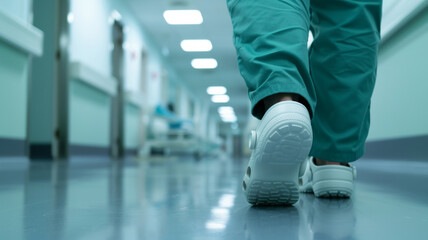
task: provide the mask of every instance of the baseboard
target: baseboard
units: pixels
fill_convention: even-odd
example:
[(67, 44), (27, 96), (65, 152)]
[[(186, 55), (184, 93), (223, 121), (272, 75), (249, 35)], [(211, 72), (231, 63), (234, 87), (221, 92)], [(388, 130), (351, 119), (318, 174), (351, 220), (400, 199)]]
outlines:
[(44, 144), (30, 144), (29, 155), (30, 159), (53, 159), (52, 150), (52, 144), (48, 143)]
[(26, 141), (24, 140), (18, 139), (4, 138), (0, 138), (0, 156), (26, 156)]
[(125, 152), (125, 156), (136, 156), (138, 152), (138, 149), (136, 148), (134, 149), (126, 149)]
[(365, 153), (364, 158), (391, 159), (395, 159), (422, 160), (428, 160), (427, 153), (426, 149), (428, 148), (428, 134), (423, 136), (410, 137), (386, 140), (372, 141), (366, 141), (366, 149)]
[(81, 145), (72, 144), (69, 148), (69, 152), (70, 156), (109, 156), (109, 147), (89, 146), (85, 145)]

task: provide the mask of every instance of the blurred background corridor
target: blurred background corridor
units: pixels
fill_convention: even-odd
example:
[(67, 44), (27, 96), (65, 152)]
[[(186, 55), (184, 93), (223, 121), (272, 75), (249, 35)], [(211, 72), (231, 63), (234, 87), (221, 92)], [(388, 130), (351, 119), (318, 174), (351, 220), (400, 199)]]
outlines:
[[(356, 163), (359, 172), (355, 194), (350, 200), (317, 199), (304, 193), (296, 206), (287, 208), (257, 208), (249, 206), (242, 193), (242, 177), (249, 157), (248, 136), (250, 130), (256, 128), (258, 120), (251, 116), (246, 86), (239, 72), (233, 40), (232, 27), (225, 0), (121, 0), (0, 0), (0, 239), (313, 239), (426, 239), (428, 235), (428, 161), (428, 106), (428, 0), (384, 0), (377, 80), (371, 107), (371, 126), (364, 157)], [(309, 34), (308, 48), (313, 40)]]

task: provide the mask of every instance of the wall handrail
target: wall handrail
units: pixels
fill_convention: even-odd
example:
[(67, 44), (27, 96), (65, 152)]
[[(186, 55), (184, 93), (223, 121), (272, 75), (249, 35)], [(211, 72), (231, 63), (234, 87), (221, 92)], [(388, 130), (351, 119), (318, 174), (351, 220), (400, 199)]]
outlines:
[(113, 77), (104, 76), (104, 75), (94, 70), (88, 66), (80, 62), (71, 62), (69, 71), (70, 71), (71, 80), (78, 80), (87, 84), (99, 90), (108, 94), (108, 95), (115, 96), (117, 93), (117, 80)]
[(126, 101), (142, 109), (144, 108), (144, 103), (142, 94), (137, 92), (127, 92), (125, 97)]
[(424, 0), (416, 0), (412, 1), (404, 0), (392, 2), (390, 4), (384, 7), (385, 12), (383, 12), (382, 21), (381, 32), (381, 36), (382, 42), (385, 42), (393, 36), (397, 32), (416, 16), (426, 8), (428, 7), (428, 1)]
[(0, 39), (13, 46), (28, 53), (33, 55), (40, 56), (43, 54), (43, 32), (31, 24), (24, 21), (16, 17), (10, 15), (0, 10)]

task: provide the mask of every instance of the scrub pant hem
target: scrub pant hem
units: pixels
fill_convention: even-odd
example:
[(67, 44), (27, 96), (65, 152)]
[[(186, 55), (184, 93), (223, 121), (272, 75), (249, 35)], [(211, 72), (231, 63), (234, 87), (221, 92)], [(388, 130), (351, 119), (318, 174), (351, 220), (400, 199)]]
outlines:
[[(267, 109), (265, 109), (263, 99), (269, 96), (280, 93), (285, 93), (296, 94), (304, 98), (306, 103), (310, 102), (307, 100), (310, 99), (306, 89), (297, 84), (286, 84), (279, 82), (274, 82), (264, 85), (269, 87), (262, 88), (258, 88), (257, 91), (251, 92), (250, 91), (249, 96), (251, 103), (251, 112), (253, 116), (261, 120), (263, 116)], [(313, 114), (312, 110), (314, 106), (309, 105), (311, 104), (304, 104), (308, 111), (312, 119)]]
[(365, 150), (361, 149), (355, 152), (332, 153), (328, 151), (320, 152), (316, 150), (312, 149), (310, 153), (310, 156), (312, 156), (318, 159), (322, 159), (323, 160), (336, 162), (345, 163), (353, 162), (361, 158), (364, 154)]

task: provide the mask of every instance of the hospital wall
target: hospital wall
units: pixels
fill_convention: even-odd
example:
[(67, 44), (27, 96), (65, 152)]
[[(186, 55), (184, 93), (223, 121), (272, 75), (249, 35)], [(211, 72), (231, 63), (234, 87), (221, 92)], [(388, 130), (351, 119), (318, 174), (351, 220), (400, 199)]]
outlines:
[[(83, 63), (106, 77), (111, 74), (111, 52), (112, 48), (111, 37), (111, 24), (109, 20), (111, 13), (115, 10), (121, 14), (121, 21), (124, 26), (124, 84), (125, 92), (131, 92), (141, 94), (144, 105), (140, 106), (140, 110), (149, 114), (157, 104), (168, 104), (162, 97), (163, 93), (167, 88), (162, 85), (163, 77), (167, 75), (168, 81), (180, 86), (177, 101), (177, 115), (184, 118), (193, 118), (189, 113), (189, 101), (197, 102), (201, 101), (189, 91), (182, 81), (168, 64), (165, 57), (161, 52), (161, 46), (157, 46), (147, 33), (141, 28), (137, 19), (126, 3), (118, 0), (99, 1), (71, 0), (71, 10), (74, 19), (70, 26), (70, 60)], [(135, 127), (139, 128), (136, 105), (128, 102), (125, 107), (125, 145), (130, 148), (135, 148), (138, 144), (139, 132)], [(142, 50), (147, 54), (146, 71), (142, 73)], [(79, 134), (72, 132), (70, 134), (79, 135), (81, 140), (75, 141), (77, 145), (90, 136), (85, 136), (85, 132)], [(106, 145), (104, 136), (98, 136), (99, 141), (92, 143), (100, 145)], [(97, 119), (107, 125), (108, 119)], [(86, 134), (94, 134), (87, 131)], [(79, 119), (79, 115), (74, 118)], [(145, 82), (140, 81), (144, 78)]]
[[(169, 83), (179, 86), (176, 101), (177, 115), (194, 120), (197, 127), (196, 133), (202, 138), (207, 138), (207, 124), (199, 121), (208, 118), (208, 102), (201, 101), (183, 82), (179, 76), (167, 62), (167, 57), (145, 31), (127, 4), (118, 0), (94, 1), (70, 0), (69, 35), (68, 43), (69, 61), (91, 71), (93, 76), (100, 76), (99, 80), (112, 79), (111, 59), (112, 47), (112, 24), (111, 15), (114, 10), (121, 14), (120, 20), (124, 27), (124, 67), (123, 75), (126, 100), (124, 106), (124, 144), (126, 149), (138, 149), (144, 141), (140, 129), (147, 127), (148, 121), (144, 121), (144, 113), (149, 115), (156, 105), (168, 103), (162, 96), (164, 89), (162, 78), (166, 73)], [(0, 139), (16, 140), (20, 141), (20, 152), (24, 153), (25, 141), (35, 145), (51, 145), (55, 136), (55, 78), (57, 77), (55, 56), (57, 31), (55, 23), (55, 12), (57, 8), (54, 2), (33, 2), (29, 0), (6, 1), (0, 0), (0, 10), (20, 21), (34, 23), (43, 29), (45, 37), (43, 42), (44, 56), (36, 56), (30, 62), (29, 54), (0, 40), (0, 111), (2, 115), (0, 119)], [(69, 141), (71, 145), (108, 148), (110, 143), (112, 95), (85, 80), (70, 76), (68, 110)], [(142, 59), (142, 52), (146, 54), (146, 59)], [(191, 113), (189, 105), (195, 106)], [(37, 92), (31, 96), (30, 92)]]
[(21, 140), (24, 140), (26, 136), (26, 123), (27, 89), (28, 85), (27, 81), (28, 71), (28, 58), (27, 54), (17, 49), (11, 47), (7, 44), (1, 41), (0, 42), (0, 107), (1, 111), (0, 124), (0, 137), (5, 138)]
[[(41, 42), (43, 38), (43, 34), (31, 25), (32, 17), (30, 0), (22, 0), (12, 1), (0, 0), (0, 39), (0, 139), (1, 143), (0, 148), (1, 155), (13, 155), (22, 156), (25, 152), (25, 142), (27, 134), (27, 114), (28, 92), (28, 78), (30, 66), (30, 57), (35, 54), (38, 55), (42, 52)], [(22, 39), (22, 35), (29, 38)]]
[[(70, 61), (81, 64), (95, 72), (100, 76), (111, 78), (112, 71), (111, 58), (113, 48), (112, 37), (112, 26), (113, 20), (111, 14), (114, 10), (121, 14), (121, 21), (124, 26), (124, 65), (123, 78), (125, 92), (140, 92), (140, 78), (141, 54), (142, 48), (149, 48), (150, 56), (157, 54), (144, 38), (144, 34), (137, 25), (136, 20), (129, 12), (125, 4), (118, 1), (94, 1), (70, 0), (70, 13), (73, 19), (70, 23), (70, 44), (69, 49)], [(108, 148), (110, 144), (111, 108), (113, 96), (80, 81), (72, 81), (70, 91), (70, 107), (69, 118), (70, 144), (75, 146)], [(135, 112), (140, 111), (142, 106), (137, 106), (130, 111), (127, 100), (124, 106), (124, 138), (125, 148), (137, 149), (139, 135), (138, 124), (136, 129), (130, 129), (129, 123), (135, 127)], [(160, 65), (159, 61), (151, 56), (150, 64)]]
[[(29, 61), (29, 56), (28, 52), (19, 49), (0, 39), (0, 140), (4, 139), (8, 141), (21, 142), (21, 147), (15, 151), (11, 151), (4, 148), (4, 142), (0, 143), (0, 155), (13, 155), (15, 156), (24, 154), (24, 143), (26, 136), (27, 100)], [(30, 16), (28, 5), (30, 1), (24, 0), (17, 0), (13, 1), (7, 0), (0, 0), (0, 11), (20, 20), (24, 22), (29, 22)], [(7, 201), (17, 202), (24, 201), (25, 197), (25, 191), (3, 191), (1, 197), (1, 202), (9, 202)], [(22, 229), (24, 226), (24, 222), (14, 218), (8, 218), (8, 229)], [(25, 214), (25, 207), (18, 207), (14, 210), (18, 214)], [(15, 236), (20, 239), (25, 238), (22, 232)], [(6, 234), (1, 237), (6, 238), (11, 231), (5, 230)]]
[(428, 86), (428, 62), (427, 58), (428, 54), (428, 9), (426, 9), (421, 13), (388, 39), (382, 43), (379, 52), (377, 80), (372, 100), (371, 111), (371, 126), (368, 141), (380, 141), (392, 139), (409, 138), (424, 136), (428, 136), (428, 126), (427, 122), (428, 116), (428, 102), (427, 98)]
[(26, 22), (31, 22), (32, 14), (31, 8), (32, 6), (32, 0), (12, 0), (14, 1), (8, 0), (0, 0), (0, 11), (3, 11), (17, 18)]

